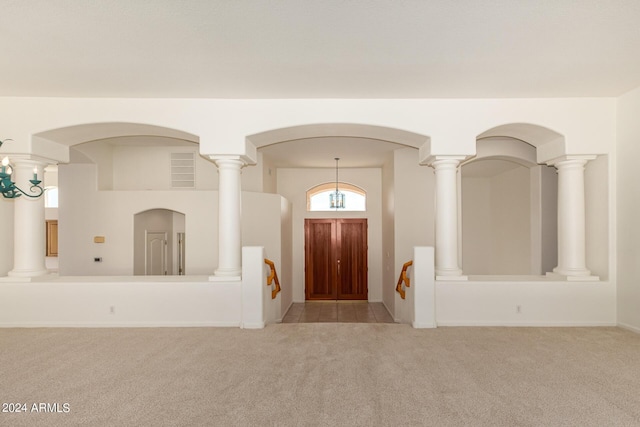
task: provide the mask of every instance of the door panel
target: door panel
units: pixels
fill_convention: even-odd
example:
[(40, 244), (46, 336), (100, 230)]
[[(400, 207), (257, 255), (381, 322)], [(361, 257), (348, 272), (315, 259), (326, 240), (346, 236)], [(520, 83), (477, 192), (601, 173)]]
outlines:
[(338, 290), (338, 299), (367, 299), (368, 295), (367, 284), (367, 246), (366, 242), (367, 230), (366, 220), (356, 219), (343, 219), (337, 221), (338, 249), (339, 250), (337, 263), (339, 267), (337, 290)]
[(368, 299), (367, 276), (367, 219), (305, 219), (305, 274), (306, 298), (310, 300), (319, 299), (359, 299), (364, 300)]
[(305, 256), (306, 274), (306, 299), (336, 299), (336, 294), (334, 285), (335, 277), (335, 226), (332, 220), (311, 220), (307, 219), (305, 222), (305, 228), (306, 252)]
[(150, 232), (147, 233), (146, 252), (146, 267), (145, 271), (146, 275), (167, 275), (166, 266), (166, 250), (167, 240), (165, 232)]

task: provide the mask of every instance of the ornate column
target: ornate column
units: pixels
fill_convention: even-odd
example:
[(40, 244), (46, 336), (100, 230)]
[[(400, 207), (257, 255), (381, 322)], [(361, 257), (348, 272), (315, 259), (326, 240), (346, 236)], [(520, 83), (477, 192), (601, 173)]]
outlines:
[[(40, 276), (47, 274), (45, 263), (46, 241), (44, 197), (31, 198), (23, 195), (12, 200), (14, 204), (14, 269), (8, 272), (9, 277), (28, 278)], [(28, 193), (31, 186), (29, 180), (33, 178), (35, 166), (38, 170), (39, 176), (43, 177), (46, 163), (34, 160), (11, 157), (13, 169), (12, 180), (17, 186)]]
[(458, 246), (458, 223), (459, 219), (458, 210), (458, 167), (465, 156), (434, 156), (429, 164), (435, 170), (436, 190), (435, 203), (436, 207), (435, 222), (435, 274), (441, 278), (464, 279), (460, 266)]
[(218, 207), (218, 266), (211, 280), (240, 280), (242, 268), (241, 263), (242, 240), (241, 235), (241, 168), (247, 164), (238, 156), (217, 156), (211, 157), (218, 168), (219, 174)]
[(586, 267), (586, 243), (584, 170), (586, 163), (597, 156), (583, 155), (579, 156), (567, 156), (548, 162), (558, 170), (558, 266), (552, 271), (569, 279), (576, 278), (580, 280), (597, 280)]

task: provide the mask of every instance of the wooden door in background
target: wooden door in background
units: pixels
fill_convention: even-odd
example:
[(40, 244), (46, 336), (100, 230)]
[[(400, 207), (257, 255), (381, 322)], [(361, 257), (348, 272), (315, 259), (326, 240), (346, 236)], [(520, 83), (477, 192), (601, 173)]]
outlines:
[(305, 292), (307, 300), (368, 300), (367, 271), (367, 219), (305, 219)]
[(46, 220), (46, 257), (58, 257), (58, 220)]

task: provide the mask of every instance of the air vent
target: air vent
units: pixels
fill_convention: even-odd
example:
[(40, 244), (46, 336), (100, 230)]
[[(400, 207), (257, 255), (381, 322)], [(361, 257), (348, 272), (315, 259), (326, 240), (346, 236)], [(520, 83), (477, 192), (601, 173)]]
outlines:
[(195, 153), (191, 152), (192, 153), (171, 153), (171, 188), (178, 189), (191, 189), (195, 188)]

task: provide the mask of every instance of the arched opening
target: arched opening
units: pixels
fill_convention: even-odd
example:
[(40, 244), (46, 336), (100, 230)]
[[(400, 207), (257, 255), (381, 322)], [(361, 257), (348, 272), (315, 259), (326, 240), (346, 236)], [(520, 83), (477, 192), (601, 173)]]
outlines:
[(166, 209), (151, 209), (134, 215), (134, 275), (185, 275), (186, 248), (185, 231), (186, 216), (182, 213)]
[[(133, 275), (156, 274), (178, 275), (186, 273), (184, 253), (184, 238), (177, 233), (184, 233), (185, 212), (192, 216), (199, 198), (192, 190), (213, 190), (217, 188), (217, 172), (215, 166), (199, 155), (199, 137), (180, 130), (147, 124), (114, 122), (110, 123), (89, 123), (41, 132), (32, 137), (40, 143), (69, 147), (69, 162), (57, 165), (55, 179), (60, 194), (57, 218), (60, 224), (60, 242), (59, 271), (62, 276)], [(144, 233), (166, 232), (166, 263), (150, 270), (145, 261), (146, 242)], [(196, 261), (189, 272), (194, 275), (206, 270), (207, 264)], [(191, 166), (183, 164), (185, 154), (191, 159)], [(49, 175), (45, 175), (45, 185), (50, 186)], [(164, 206), (165, 210), (151, 211), (158, 206)], [(199, 237), (192, 240), (192, 244), (204, 239)], [(135, 214), (149, 211), (145, 216)], [(190, 181), (190, 185), (185, 185), (186, 178)]]
[[(368, 301), (383, 301), (390, 310), (394, 309), (395, 293), (384, 284), (396, 282), (396, 270), (412, 255), (413, 245), (434, 245), (428, 233), (420, 232), (430, 224), (429, 195), (432, 174), (426, 167), (420, 166), (419, 150), (429, 143), (430, 137), (398, 129), (381, 126), (347, 123), (319, 123), (276, 129), (247, 136), (247, 143), (257, 148), (258, 165), (265, 180), (264, 191), (280, 194), (292, 203), (292, 230), (290, 242), (292, 256), (291, 269), (294, 302), (303, 302), (307, 299), (305, 269), (305, 222), (318, 221), (334, 224), (337, 233), (338, 221), (366, 219), (368, 271)], [(319, 201), (329, 200), (328, 194), (335, 189), (335, 157), (340, 157), (339, 166), (340, 191), (352, 191), (354, 196), (360, 197), (360, 209), (349, 211), (353, 205), (347, 201), (347, 210), (312, 207), (312, 198), (317, 197)], [(417, 198), (421, 214), (412, 208), (396, 210), (394, 206), (415, 206)], [(419, 241), (408, 240), (407, 236), (418, 239)], [(428, 214), (422, 216), (423, 207)], [(347, 228), (341, 223), (341, 230)], [(419, 223), (414, 219), (419, 216)]]

